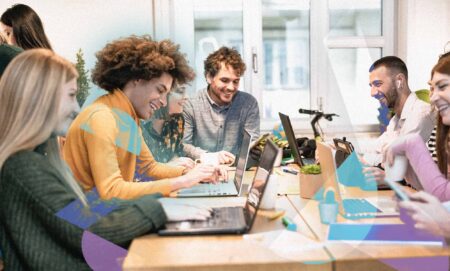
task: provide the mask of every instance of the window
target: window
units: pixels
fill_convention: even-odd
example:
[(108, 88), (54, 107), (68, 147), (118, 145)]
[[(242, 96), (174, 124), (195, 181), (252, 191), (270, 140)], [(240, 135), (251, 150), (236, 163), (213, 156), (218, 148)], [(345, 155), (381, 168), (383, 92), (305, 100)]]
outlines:
[[(168, 16), (157, 17), (155, 22), (157, 38), (171, 38), (181, 45), (181, 49), (188, 54), (191, 63), (196, 69), (197, 77), (195, 83), (188, 90), (192, 93), (206, 85), (203, 73), (203, 61), (209, 53), (223, 45), (235, 47), (242, 55), (247, 67), (240, 89), (249, 92), (258, 99), (262, 119), (261, 126), (262, 130), (270, 130), (278, 121), (278, 111), (290, 115), (296, 130), (310, 131), (309, 116), (298, 114), (298, 108), (317, 109), (341, 115), (332, 123), (323, 123), (322, 127), (337, 130), (351, 128), (360, 131), (376, 131), (378, 102), (370, 97), (368, 84), (368, 70), (370, 65), (381, 56), (393, 54), (394, 1), (384, 0), (325, 0), (321, 1), (301, 0), (233, 0), (229, 1), (217, 0), (154, 0), (155, 4), (154, 10), (167, 10)], [(158, 26), (166, 23), (165, 31), (158, 36)]]

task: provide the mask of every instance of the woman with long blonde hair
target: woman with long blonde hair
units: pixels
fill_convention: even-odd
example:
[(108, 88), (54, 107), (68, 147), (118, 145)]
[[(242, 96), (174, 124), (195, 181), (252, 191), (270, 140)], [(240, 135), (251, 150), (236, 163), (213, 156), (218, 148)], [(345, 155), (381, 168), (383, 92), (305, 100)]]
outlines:
[[(89, 213), (90, 209), (84, 193), (70, 172), (67, 165), (61, 160), (56, 140), (56, 135), (64, 135), (79, 109), (76, 99), (76, 83), (77, 73), (72, 64), (47, 49), (33, 49), (21, 53), (9, 64), (0, 80), (0, 197), (1, 201), (0, 216), (0, 249), (3, 254), (5, 270), (89, 270), (88, 264), (84, 261), (81, 244), (83, 229), (61, 218), (57, 213), (73, 202), (80, 202), (80, 214)], [(109, 202), (114, 208), (108, 215), (101, 217), (93, 224), (87, 230), (126, 248), (133, 238), (154, 230), (165, 224), (167, 218), (174, 217), (173, 207), (162, 207), (153, 194), (131, 201), (114, 200)]]

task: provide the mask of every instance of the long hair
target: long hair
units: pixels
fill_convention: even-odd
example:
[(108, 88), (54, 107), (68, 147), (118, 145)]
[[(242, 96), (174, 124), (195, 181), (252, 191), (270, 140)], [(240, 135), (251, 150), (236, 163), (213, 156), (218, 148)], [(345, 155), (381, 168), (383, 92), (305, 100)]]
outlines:
[[(442, 118), (438, 115), (437, 120), (436, 145), (436, 149), (438, 161), (438, 166), (442, 174), (448, 177), (448, 165), (447, 167), (448, 160), (448, 156), (449, 152), (448, 147), (449, 133), (450, 127), (442, 122)], [(443, 74), (450, 76), (450, 55), (442, 56), (432, 70), (431, 77), (437, 72)]]
[(16, 4), (9, 8), (1, 15), (0, 20), (2, 23), (12, 28), (14, 37), (16, 41), (17, 45), (25, 50), (36, 48), (44, 48), (52, 50), (52, 48), (45, 33), (43, 25), (41, 20), (35, 11), (30, 7), (26, 5), (22, 4)]
[(52, 134), (58, 123), (58, 113), (61, 97), (61, 90), (63, 85), (78, 76), (74, 65), (47, 49), (32, 49), (24, 52), (15, 57), (6, 69), (0, 80), (0, 132), (0, 170), (9, 156), (23, 150), (33, 150), (38, 146), (46, 142), (48, 160), (61, 175), (85, 206), (87, 205), (85, 195), (71, 173), (68, 167), (61, 158), (56, 139)]

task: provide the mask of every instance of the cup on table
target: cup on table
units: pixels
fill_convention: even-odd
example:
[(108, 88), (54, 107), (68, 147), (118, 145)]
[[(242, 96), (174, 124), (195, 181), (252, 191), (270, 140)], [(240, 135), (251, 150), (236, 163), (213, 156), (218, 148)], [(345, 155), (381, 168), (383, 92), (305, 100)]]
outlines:
[(263, 197), (260, 204), (260, 208), (263, 209), (275, 209), (276, 202), (278, 194), (278, 176), (272, 173), (269, 177), (268, 182), (265, 189)]
[(201, 164), (208, 165), (217, 166), (220, 164), (218, 154), (216, 153), (203, 153), (202, 155), (201, 153), (200, 159), (196, 159), (195, 162), (197, 164)]
[(395, 156), (393, 165), (391, 166), (387, 163), (385, 163), (385, 179), (391, 181), (399, 181), (403, 180), (404, 176), (405, 176), (408, 164), (408, 160), (407, 160), (406, 156), (400, 155), (396, 155), (398, 156)]
[(323, 202), (319, 203), (319, 208), (320, 218), (322, 223), (325, 224), (335, 223), (337, 218), (338, 212), (338, 206), (339, 206), (337, 202), (333, 203), (326, 203)]

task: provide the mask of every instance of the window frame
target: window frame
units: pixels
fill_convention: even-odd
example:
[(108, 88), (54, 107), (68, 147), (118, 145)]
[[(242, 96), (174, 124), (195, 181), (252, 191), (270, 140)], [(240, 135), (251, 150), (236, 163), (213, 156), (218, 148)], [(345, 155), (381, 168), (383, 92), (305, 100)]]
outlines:
[[(326, 99), (326, 90), (330, 88), (328, 80), (322, 80), (324, 67), (329, 74), (331, 66), (328, 59), (328, 50), (332, 49), (353, 48), (382, 48), (382, 56), (394, 55), (397, 50), (395, 36), (397, 25), (396, 11), (398, 7), (398, 0), (381, 0), (382, 28), (382, 36), (337, 36), (329, 37), (329, 16), (328, 1), (320, 1), (310, 0), (310, 101), (311, 109), (318, 109), (323, 110), (328, 101)], [(260, 0), (242, 0), (243, 20), (243, 58), (247, 66), (247, 70), (241, 83), (246, 91), (252, 94), (259, 101), (260, 113), (262, 109), (264, 79), (262, 29), (262, 4)], [(193, 0), (152, 0), (154, 15), (154, 33), (157, 40), (169, 38), (182, 45), (181, 49), (189, 59), (195, 59), (195, 45), (192, 39), (194, 32)], [(357, 133), (365, 132), (370, 133), (378, 131), (378, 124), (349, 126), (335, 125), (331, 122), (321, 122), (321, 126), (328, 133), (333, 134), (350, 131)], [(293, 126), (296, 133), (307, 134), (312, 134), (309, 117), (298, 118), (292, 115)], [(261, 119), (261, 132), (269, 132), (280, 120)], [(188, 93), (193, 94), (196, 89), (188, 88)], [(204, 77), (202, 72), (197, 74), (199, 80)]]

